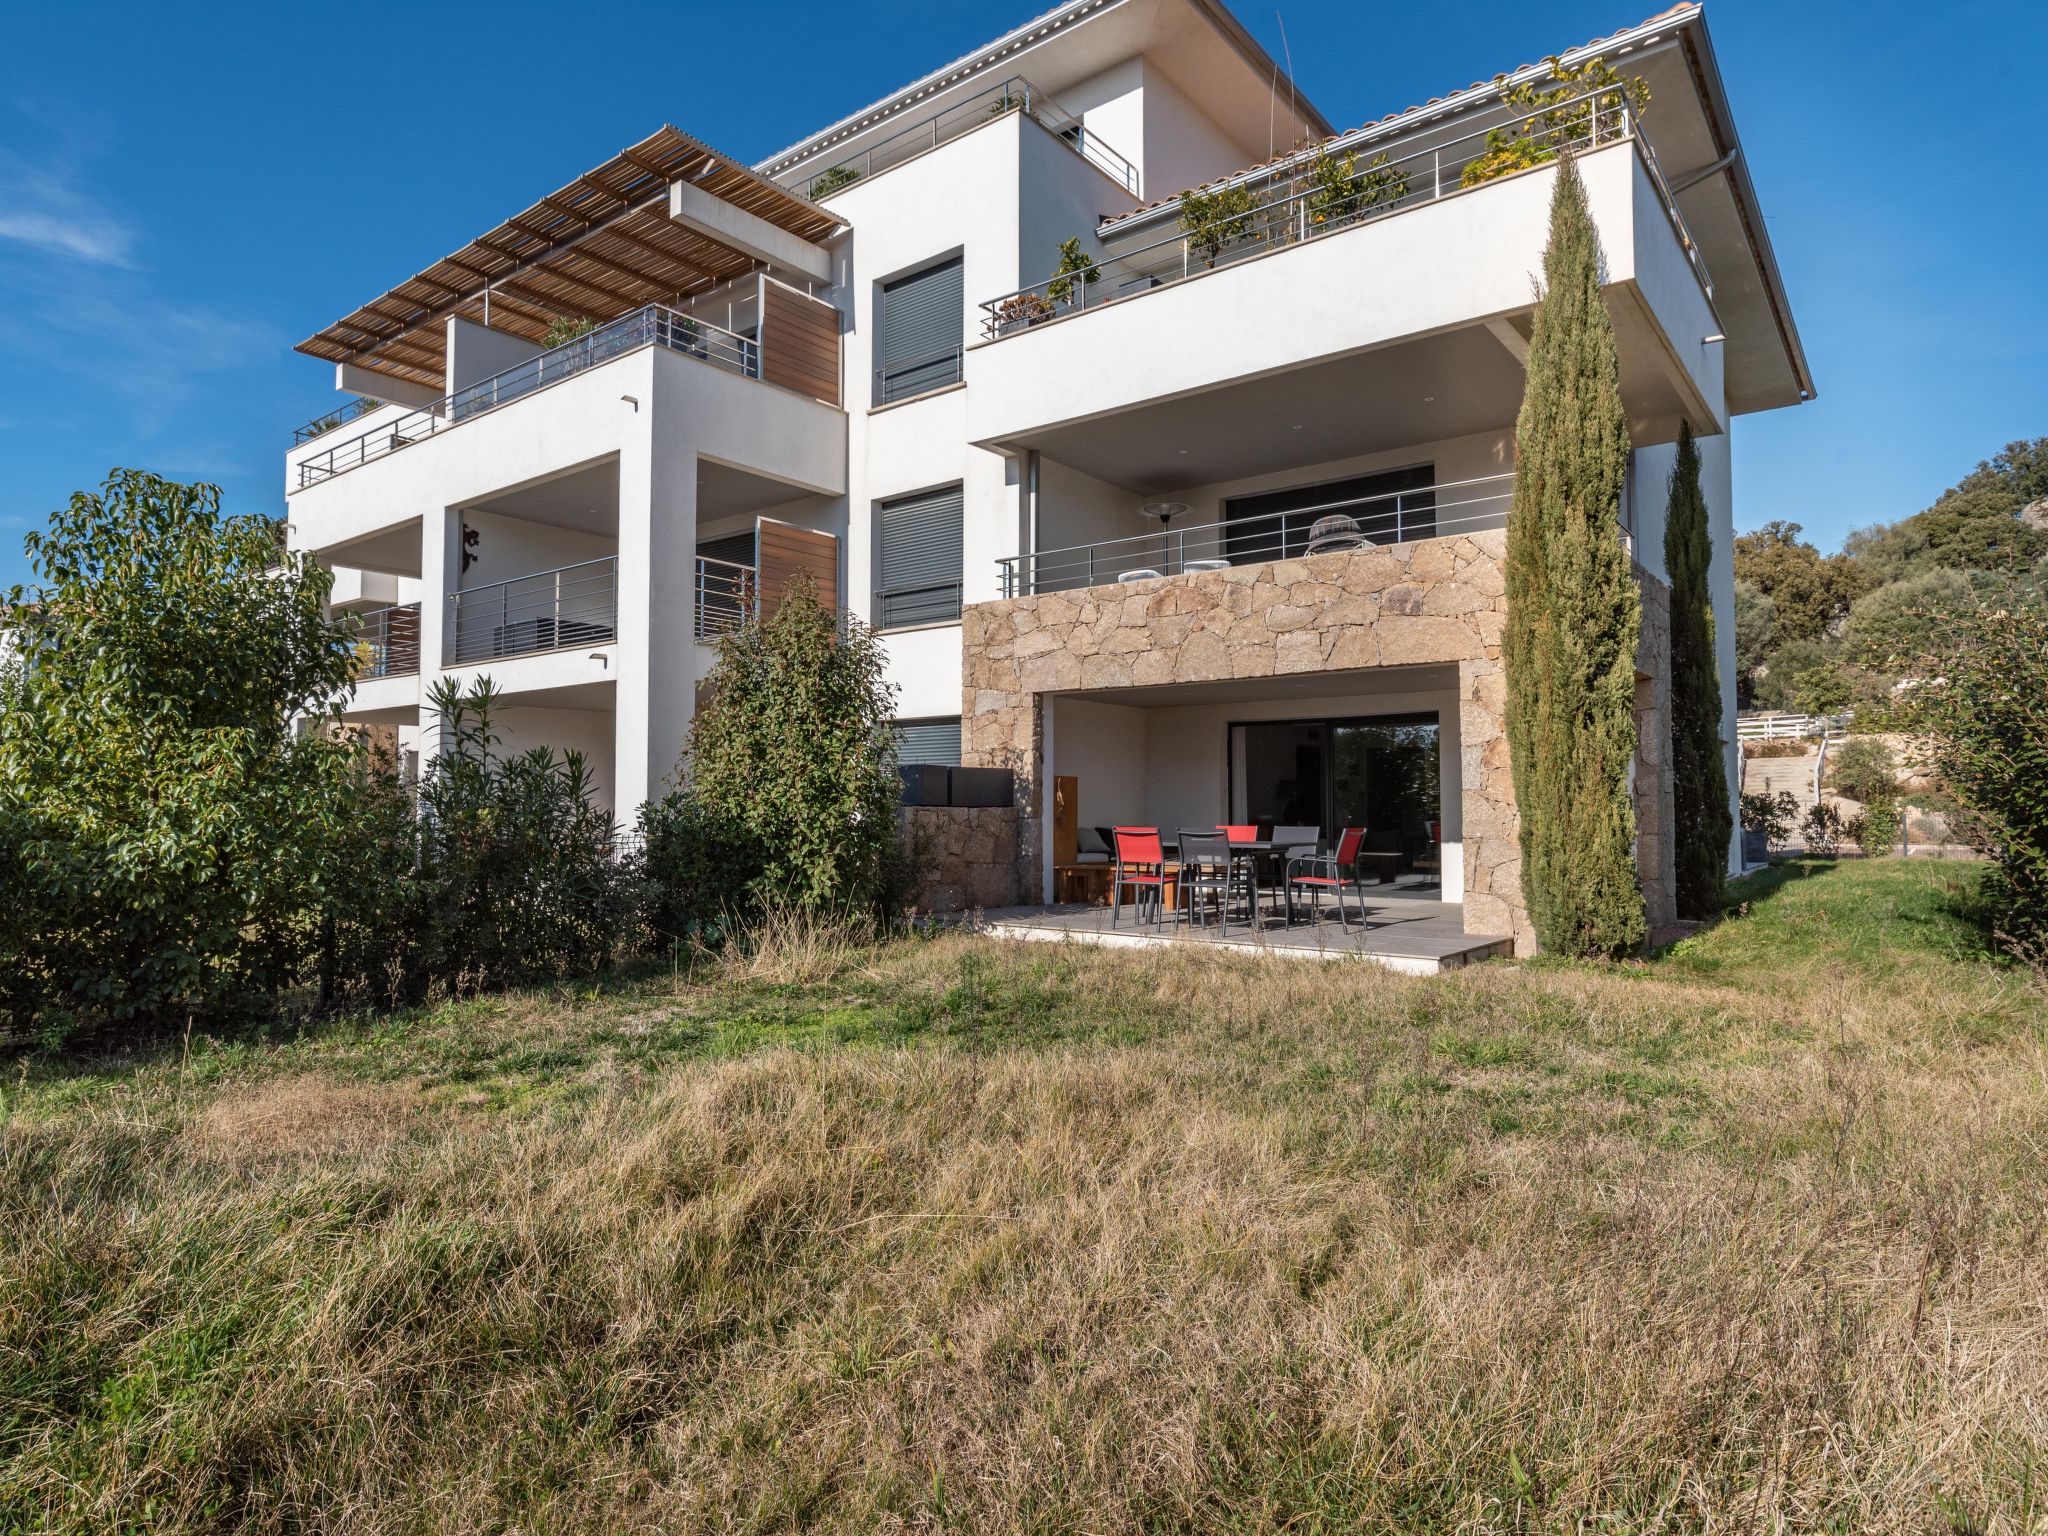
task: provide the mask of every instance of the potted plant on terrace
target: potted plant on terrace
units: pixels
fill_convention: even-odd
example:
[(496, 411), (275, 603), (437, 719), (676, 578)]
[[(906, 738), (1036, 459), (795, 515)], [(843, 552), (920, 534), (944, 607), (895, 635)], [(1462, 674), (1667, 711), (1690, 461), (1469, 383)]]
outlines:
[(1384, 152), (1360, 167), (1356, 153), (1348, 152), (1340, 156), (1319, 153), (1308, 169), (1307, 222), (1313, 227), (1327, 227), (1347, 222), (1374, 208), (1397, 203), (1409, 194), (1409, 181), (1406, 171), (1393, 166)]
[(1061, 242), (1055, 272), (1046, 287), (1046, 295), (1054, 305), (1072, 305), (1082, 297), (1082, 289), (1099, 281), (1101, 274), (1093, 257), (1081, 251), (1079, 236)]
[(1618, 134), (1623, 108), (1639, 115), (1651, 98), (1646, 80), (1624, 75), (1598, 56), (1576, 66), (1562, 66), (1556, 56), (1546, 58), (1555, 85), (1541, 88), (1533, 81), (1502, 87), (1501, 99), (1505, 104), (1527, 109), (1528, 114), (1518, 125), (1489, 131), (1484, 151), (1465, 166), (1459, 184), (1465, 188), (1555, 160), (1560, 150), (1581, 148)]
[(1201, 252), (1206, 267), (1213, 268), (1227, 246), (1255, 234), (1257, 201), (1251, 188), (1242, 184), (1218, 186), (1212, 193), (1198, 190), (1182, 193), (1179, 204), (1179, 223), (1192, 252)]

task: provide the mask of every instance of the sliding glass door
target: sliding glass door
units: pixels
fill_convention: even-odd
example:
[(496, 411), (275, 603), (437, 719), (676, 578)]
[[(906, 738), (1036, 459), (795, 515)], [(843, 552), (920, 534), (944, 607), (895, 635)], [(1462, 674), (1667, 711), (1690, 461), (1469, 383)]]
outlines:
[(1429, 826), (1440, 819), (1440, 728), (1436, 714), (1234, 724), (1230, 744), (1232, 820), (1282, 825), (1319, 825), (1329, 837), (1348, 825), (1367, 828), (1367, 849), (1402, 854), (1409, 865), (1427, 860), (1434, 852)]

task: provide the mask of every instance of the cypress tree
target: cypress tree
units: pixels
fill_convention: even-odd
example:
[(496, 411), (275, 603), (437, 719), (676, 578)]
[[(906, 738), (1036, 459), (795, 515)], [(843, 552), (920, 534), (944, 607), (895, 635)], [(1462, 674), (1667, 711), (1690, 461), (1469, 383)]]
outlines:
[(1711, 539), (1700, 481), (1700, 459), (1689, 426), (1682, 427), (1671, 478), (1665, 536), (1665, 559), (1671, 587), (1672, 755), (1674, 782), (1674, 854), (1678, 915), (1705, 920), (1720, 910), (1732, 826), (1721, 732), (1722, 702), (1715, 647), (1715, 626), (1709, 582)]
[(1508, 608), (1503, 639), (1507, 734), (1520, 817), (1523, 894), (1538, 940), (1549, 953), (1616, 957), (1638, 947), (1646, 935), (1645, 909), (1635, 863), (1636, 824), (1629, 777), (1637, 740), (1633, 709), (1641, 601), (1618, 521), (1629, 442), (1612, 327), (1601, 296), (1603, 261), (1581, 179), (1568, 155), (1559, 161), (1522, 405), (1516, 425), (1517, 471), (1507, 530), (1506, 581)]

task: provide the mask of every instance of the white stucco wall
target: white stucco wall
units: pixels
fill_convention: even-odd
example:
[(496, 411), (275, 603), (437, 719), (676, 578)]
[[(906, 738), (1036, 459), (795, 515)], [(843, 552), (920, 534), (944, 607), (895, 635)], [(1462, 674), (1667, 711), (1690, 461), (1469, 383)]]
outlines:
[[(1102, 309), (1063, 318), (973, 348), (967, 356), (970, 436), (977, 442), (1011, 441), (1037, 430), (1351, 354), (1528, 308), (1531, 274), (1541, 270), (1554, 172), (1539, 169), (1300, 245), (1216, 269)], [(1581, 157), (1580, 167), (1613, 284), (1633, 280), (1640, 255), (1677, 244), (1660, 212), (1652, 227), (1639, 228), (1638, 181), (1642, 174), (1633, 146), (1623, 144)], [(1712, 333), (1695, 325), (1702, 309), (1679, 302), (1679, 286), (1658, 276), (1651, 300), (1672, 307), (1673, 335)], [(1316, 295), (1370, 295), (1370, 302), (1317, 303)]]
[(1155, 712), (1139, 708), (1072, 698), (1055, 698), (1050, 701), (1048, 730), (1053, 774), (1076, 777), (1078, 826), (1149, 825), (1149, 726)]
[(542, 708), (513, 704), (493, 710), (493, 729), (500, 739), (493, 752), (500, 757), (512, 757), (536, 747), (547, 747), (559, 756), (571, 751), (582, 752), (588, 764), (594, 802), (608, 810), (617, 808), (615, 770), (615, 716), (610, 710)]

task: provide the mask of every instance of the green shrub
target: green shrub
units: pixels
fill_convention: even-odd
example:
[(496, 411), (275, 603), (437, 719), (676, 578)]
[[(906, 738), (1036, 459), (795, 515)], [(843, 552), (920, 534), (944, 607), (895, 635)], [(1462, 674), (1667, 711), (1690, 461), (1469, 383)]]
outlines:
[(1934, 731), (1936, 766), (1947, 789), (1970, 814), (1973, 839), (1984, 845), (1996, 864), (1983, 889), (1994, 932), (2012, 953), (2048, 972), (2048, 613), (2035, 593), (2015, 589), (1996, 603), (1988, 602), (1954, 619), (1940, 663), (1940, 681), (1925, 690), (1922, 718)]
[(697, 945), (715, 949), (736, 926), (755, 916), (754, 889), (764, 865), (759, 842), (745, 827), (714, 811), (689, 790), (680, 790), (642, 807), (640, 818), (643, 868), (649, 883), (648, 923), (655, 940), (664, 945)]
[(511, 755), (500, 753), (492, 719), (498, 692), (486, 677), (465, 693), (443, 678), (430, 689), (442, 746), (423, 771), (415, 807), (386, 774), (369, 786), (354, 852), (357, 898), (336, 908), (332, 990), (350, 999), (394, 1005), (588, 973), (641, 948), (646, 891), (638, 860), (618, 856), (610, 813), (593, 800), (588, 764), (579, 753), (537, 748)]
[(890, 731), (895, 690), (885, 681), (882, 646), (864, 623), (824, 608), (806, 576), (787, 592), (769, 615), (720, 638), (718, 663), (706, 681), (708, 698), (692, 729), (688, 765), (689, 791), (721, 830), (758, 854), (759, 868), (749, 895), (755, 903), (856, 913), (880, 910), (897, 839), (901, 788)]
[(1774, 793), (1744, 793), (1740, 798), (1741, 823), (1745, 831), (1764, 833), (1772, 846), (1784, 846), (1799, 815), (1798, 801), (1791, 793), (1782, 790)]
[(1893, 851), (1897, 846), (1904, 817), (1902, 801), (1889, 797), (1880, 797), (1865, 802), (1862, 812), (1848, 821), (1845, 828), (1846, 834), (1869, 856), (1883, 856)]
[(1876, 737), (1853, 737), (1831, 751), (1827, 773), (1828, 782), (1838, 794), (1867, 805), (1878, 801), (1894, 799), (1897, 794), (1897, 761), (1888, 743)]
[(1808, 853), (1820, 858), (1834, 858), (1839, 855), (1841, 842), (1847, 834), (1847, 823), (1841, 812), (1825, 800), (1808, 807), (1800, 825), (1801, 834)]

